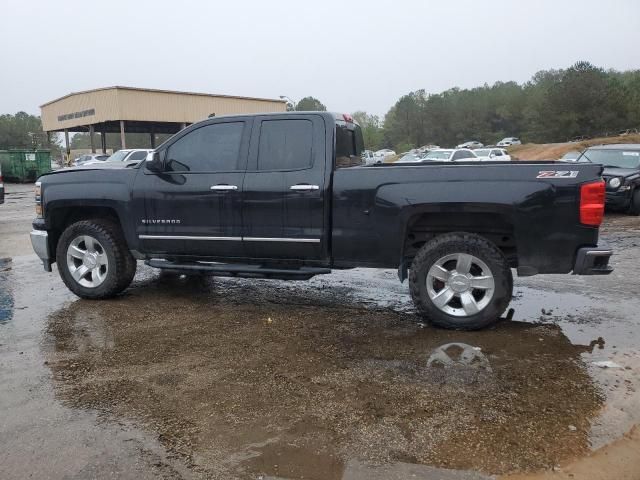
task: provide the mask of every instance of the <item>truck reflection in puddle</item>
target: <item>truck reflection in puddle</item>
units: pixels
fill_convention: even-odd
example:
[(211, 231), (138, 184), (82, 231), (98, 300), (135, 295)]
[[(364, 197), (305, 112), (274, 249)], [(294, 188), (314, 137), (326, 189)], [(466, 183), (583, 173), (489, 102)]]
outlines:
[(592, 347), (572, 345), (557, 326), (504, 321), (493, 329), (475, 332), (457, 332), (421, 327), (413, 315), (364, 308), (351, 303), (333, 289), (319, 290), (306, 286), (281, 288), (280, 282), (166, 278), (151, 276), (123, 297), (103, 302), (77, 301), (53, 314), (48, 321), (47, 357), (55, 378), (58, 398), (78, 408), (91, 408), (135, 420), (156, 432), (169, 449), (186, 456), (209, 476), (248, 477), (264, 474), (290, 478), (341, 478), (345, 463), (354, 459), (366, 462), (406, 462), (495, 473), (544, 468), (587, 451), (590, 423), (603, 401), (579, 355)]

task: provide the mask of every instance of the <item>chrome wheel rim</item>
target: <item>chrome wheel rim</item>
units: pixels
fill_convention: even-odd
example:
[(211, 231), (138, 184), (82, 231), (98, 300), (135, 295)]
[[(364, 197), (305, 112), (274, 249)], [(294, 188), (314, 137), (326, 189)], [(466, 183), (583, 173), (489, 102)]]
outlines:
[(108, 260), (105, 250), (98, 240), (91, 236), (87, 235), (82, 235), (75, 238), (70, 244), (67, 250), (67, 267), (73, 279), (82, 286), (88, 288), (95, 288), (102, 284), (106, 278), (109, 269)]
[(477, 314), (486, 308), (492, 300), (495, 290), (495, 279), (487, 264), (475, 256), (464, 253), (457, 253), (444, 256), (435, 262), (428, 271), (426, 279), (427, 292), (430, 299), (437, 308), (447, 314), (458, 317), (467, 317)]

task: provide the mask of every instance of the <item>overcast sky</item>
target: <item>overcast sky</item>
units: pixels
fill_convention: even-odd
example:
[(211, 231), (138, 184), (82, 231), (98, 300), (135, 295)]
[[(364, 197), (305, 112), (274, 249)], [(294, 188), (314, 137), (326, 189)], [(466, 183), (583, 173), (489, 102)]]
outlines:
[(527, 81), (538, 70), (566, 67), (578, 60), (587, 60), (603, 68), (640, 69), (640, 0), (611, 0), (459, 1), (455, 0), (333, 1), (198, 1), (66, 1), (0, 0), (0, 113), (14, 113), (21, 110), (38, 115), (41, 104), (74, 91), (117, 85), (276, 98), (284, 94), (296, 100), (308, 95), (317, 97), (331, 110), (348, 112), (363, 110), (383, 115), (402, 94), (421, 88), (433, 94), (455, 86), (465, 88), (503, 80)]

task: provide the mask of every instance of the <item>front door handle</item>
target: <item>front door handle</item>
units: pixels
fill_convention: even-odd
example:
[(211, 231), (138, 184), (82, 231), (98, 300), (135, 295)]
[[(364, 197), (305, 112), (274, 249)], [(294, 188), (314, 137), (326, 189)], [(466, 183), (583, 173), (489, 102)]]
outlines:
[(233, 191), (238, 190), (238, 187), (235, 185), (221, 184), (217, 184), (219, 185), (214, 185), (210, 187), (211, 190), (216, 191)]
[(290, 186), (290, 190), (297, 191), (312, 191), (319, 190), (319, 186), (317, 185), (301, 184), (296, 184), (298, 185), (294, 185)]

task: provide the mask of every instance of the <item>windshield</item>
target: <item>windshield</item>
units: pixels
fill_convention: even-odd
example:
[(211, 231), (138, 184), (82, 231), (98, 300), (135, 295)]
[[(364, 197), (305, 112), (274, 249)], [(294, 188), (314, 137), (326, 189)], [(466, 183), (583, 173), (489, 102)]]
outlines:
[(443, 159), (448, 160), (450, 156), (452, 151), (450, 150), (443, 150), (441, 151), (433, 151), (429, 152), (425, 158), (431, 160), (438, 160)]
[(124, 161), (129, 152), (130, 151), (120, 150), (115, 153), (108, 158), (107, 161), (112, 162)]
[(400, 162), (413, 162), (420, 161), (421, 159), (421, 157), (415, 154), (406, 154), (397, 161)]
[(640, 150), (615, 150), (596, 149), (585, 151), (580, 159), (581, 161), (585, 158), (589, 161), (611, 167), (624, 168), (640, 168)]
[(479, 157), (488, 157), (490, 154), (490, 150), (488, 149), (478, 149), (480, 150), (475, 150), (474, 153)]

